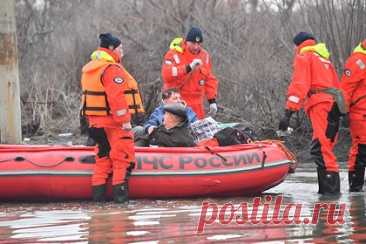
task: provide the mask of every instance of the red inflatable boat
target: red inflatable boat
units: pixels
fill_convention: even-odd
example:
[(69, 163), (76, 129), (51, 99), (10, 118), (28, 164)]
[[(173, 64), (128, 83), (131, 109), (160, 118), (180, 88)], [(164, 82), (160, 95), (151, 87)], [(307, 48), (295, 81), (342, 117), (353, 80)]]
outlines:
[[(136, 148), (136, 165), (129, 180), (130, 198), (139, 198), (195, 197), (200, 196), (234, 196), (258, 194), (280, 183), (284, 180), (293, 164), (293, 159), (290, 152), (279, 142), (258, 142), (253, 144), (208, 148)], [(91, 178), (93, 167), (95, 161), (93, 148), (81, 146), (40, 146), (18, 145), (0, 145), (0, 200), (48, 200), (91, 199)]]

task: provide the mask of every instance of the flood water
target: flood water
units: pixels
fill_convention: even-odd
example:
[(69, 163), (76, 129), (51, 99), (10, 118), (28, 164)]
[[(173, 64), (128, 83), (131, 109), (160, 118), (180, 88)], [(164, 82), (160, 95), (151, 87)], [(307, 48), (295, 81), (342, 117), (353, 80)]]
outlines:
[[(269, 207), (268, 216), (272, 216), (275, 205), (275, 199), (283, 198), (281, 202), (281, 212), (290, 202), (301, 206), (301, 214), (296, 215), (291, 209), (289, 216), (297, 216), (301, 220), (314, 217), (313, 205), (317, 203), (335, 203), (338, 207), (343, 203), (345, 207), (343, 218), (344, 222), (329, 223), (326, 211), (321, 211), (316, 223), (303, 224), (289, 223), (247, 223), (236, 222), (236, 215), (231, 223), (222, 224), (230, 219), (230, 211), (223, 211), (222, 206), (226, 203), (230, 203), (239, 208), (244, 203), (248, 203), (249, 214), (253, 208), (253, 197), (208, 199), (131, 200), (127, 205), (119, 205), (111, 203), (97, 204), (89, 202), (47, 203), (2, 203), (0, 209), (0, 243), (255, 243), (315, 243), (366, 243), (365, 193), (348, 193), (348, 182), (346, 169), (341, 171), (341, 196), (334, 198), (326, 198), (317, 194), (318, 187), (315, 169), (312, 164), (305, 164), (293, 174), (288, 176), (285, 182), (267, 191), (262, 196), (260, 200), (264, 201), (265, 197), (271, 196), (272, 201), (266, 201)], [(201, 214), (202, 201), (207, 201), (211, 204), (204, 219), (207, 223), (211, 221), (210, 225), (205, 225), (202, 233), (196, 234)], [(258, 220), (266, 210), (261, 204), (258, 210)], [(215, 211), (212, 211), (216, 202), (218, 208), (217, 219), (213, 218)], [(219, 219), (221, 211), (223, 218)]]

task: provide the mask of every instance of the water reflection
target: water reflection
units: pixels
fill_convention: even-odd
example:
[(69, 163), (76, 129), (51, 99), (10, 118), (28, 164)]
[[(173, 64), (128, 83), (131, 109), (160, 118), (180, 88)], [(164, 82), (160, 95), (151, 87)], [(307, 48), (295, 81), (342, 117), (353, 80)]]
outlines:
[[(2, 204), (0, 208), (0, 243), (38, 243), (42, 242), (71, 243), (224, 243), (229, 242), (234, 243), (253, 242), (280, 243), (284, 240), (288, 243), (306, 242), (311, 243), (332, 243), (336, 242), (345, 243), (366, 243), (365, 193), (347, 193), (348, 186), (346, 171), (341, 172), (343, 194), (336, 198), (325, 198), (317, 194), (317, 183), (316, 174), (312, 169), (300, 168), (295, 175), (291, 175), (284, 183), (266, 192), (262, 199), (266, 196), (270, 196), (273, 200), (269, 205), (267, 216), (272, 216), (274, 211), (274, 200), (281, 196), (281, 211), (290, 203), (301, 205), (301, 213), (299, 220), (311, 219), (314, 215), (314, 205), (319, 202), (325, 204), (346, 204), (344, 223), (333, 225), (329, 223), (326, 211), (321, 211), (317, 222), (313, 224), (253, 224), (249, 223), (237, 224), (235, 220), (228, 224), (220, 224), (219, 217), (211, 224), (206, 226), (202, 234), (196, 234), (198, 221), (201, 215), (202, 200), (217, 203), (219, 207), (230, 201), (237, 209), (242, 203), (249, 202), (248, 208), (249, 214), (253, 209), (252, 203), (253, 198), (161, 200), (133, 200), (127, 205), (116, 205), (112, 203), (107, 203), (102, 205), (85, 202), (78, 203), (22, 204), (10, 203)], [(261, 205), (257, 213), (258, 219), (266, 211)], [(231, 212), (225, 212), (224, 218), (228, 219)]]
[(88, 242), (91, 243), (101, 243), (105, 242), (110, 243), (123, 243), (123, 241), (126, 237), (126, 232), (129, 224), (128, 215), (123, 211), (115, 211), (111, 210), (107, 212), (102, 209), (98, 209), (92, 213), (92, 217), (88, 223), (88, 231), (89, 229)]
[(23, 240), (20, 242), (51, 242), (56, 241), (60, 242), (65, 241), (77, 241), (81, 240), (83, 235), (86, 235), (88, 230), (83, 225), (90, 217), (83, 211), (57, 210), (51, 211), (40, 211), (28, 212), (24, 211), (5, 214), (0, 218), (0, 230), (8, 230), (8, 236), (4, 235), (3, 231), (0, 232), (1, 234), (0, 240), (7, 241), (5, 240), (12, 241)]
[(346, 238), (354, 241), (354, 243), (365, 243), (366, 241), (366, 224), (365, 201), (365, 195), (363, 192), (359, 193), (350, 193), (349, 198), (350, 207), (349, 212), (350, 216), (349, 221), (349, 234)]

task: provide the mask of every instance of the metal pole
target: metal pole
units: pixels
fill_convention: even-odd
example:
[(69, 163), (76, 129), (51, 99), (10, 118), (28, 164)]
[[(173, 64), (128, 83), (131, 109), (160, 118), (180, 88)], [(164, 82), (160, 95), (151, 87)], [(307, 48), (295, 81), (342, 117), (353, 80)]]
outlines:
[(12, 144), (21, 143), (21, 113), (20, 106), (19, 83), (17, 48), (16, 32), (15, 11), (15, 0), (1, 0), (0, 7), (0, 143)]

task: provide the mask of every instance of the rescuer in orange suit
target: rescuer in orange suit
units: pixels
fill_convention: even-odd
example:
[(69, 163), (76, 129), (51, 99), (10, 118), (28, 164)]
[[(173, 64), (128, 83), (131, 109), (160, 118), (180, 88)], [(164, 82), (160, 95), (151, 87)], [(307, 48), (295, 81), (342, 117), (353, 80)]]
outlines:
[(100, 46), (91, 56), (91, 61), (83, 67), (82, 72), (81, 84), (83, 93), (82, 98), (82, 108), (81, 113), (87, 117), (89, 124), (89, 134), (97, 142), (97, 152), (95, 168), (92, 178), (92, 188), (93, 198), (96, 202), (105, 200), (106, 180), (110, 172), (113, 172), (112, 184), (113, 186), (113, 198), (115, 202), (122, 203), (128, 200), (128, 186), (127, 177), (135, 158), (133, 135), (131, 131), (130, 115), (129, 110), (131, 99), (126, 99), (126, 95), (131, 88), (131, 77), (120, 63), (123, 54), (121, 42), (118, 38), (108, 33), (100, 34)]
[(319, 193), (324, 194), (336, 194), (340, 192), (339, 168), (333, 150), (334, 145), (337, 139), (338, 128), (339, 126), (340, 108), (342, 104), (341, 92), (339, 88), (339, 81), (334, 67), (329, 58), (330, 55), (324, 43), (317, 43), (315, 38), (311, 33), (301, 32), (294, 37), (293, 41), (296, 46), (296, 53), (294, 59), (292, 81), (288, 88), (285, 116), (279, 122), (279, 129), (284, 131), (288, 128), (291, 116), (294, 112), (298, 111), (303, 107), (311, 122), (313, 131), (311, 150), (311, 154), (317, 166)]
[(364, 179), (366, 160), (366, 38), (356, 47), (351, 55), (347, 60), (345, 64), (342, 78), (341, 87), (344, 93), (346, 103), (349, 107), (349, 122), (352, 141), (352, 146), (350, 150), (348, 163), (349, 177), (349, 187), (350, 191), (361, 191), (364, 183)]
[(164, 84), (164, 89), (175, 88), (179, 90), (182, 97), (186, 102), (189, 107), (191, 107), (199, 119), (203, 119), (205, 117), (204, 104), (205, 96), (208, 100), (209, 104), (209, 115), (214, 116), (217, 111), (217, 105), (216, 100), (217, 94), (218, 82), (211, 69), (211, 62), (210, 57), (207, 51), (201, 47), (203, 40), (202, 31), (198, 28), (192, 26), (185, 39), (181, 38), (177, 38), (173, 40), (170, 46), (170, 50), (165, 55), (162, 67), (162, 76)]

